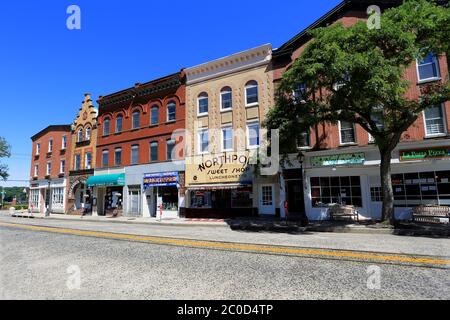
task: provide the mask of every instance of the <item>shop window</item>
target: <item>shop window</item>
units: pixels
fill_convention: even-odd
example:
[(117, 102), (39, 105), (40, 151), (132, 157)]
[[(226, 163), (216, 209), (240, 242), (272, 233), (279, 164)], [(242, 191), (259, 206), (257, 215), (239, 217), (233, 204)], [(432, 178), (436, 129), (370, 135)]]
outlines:
[(178, 191), (177, 187), (173, 186), (168, 186), (170, 187), (159, 187), (158, 192), (162, 199), (163, 210), (168, 211), (178, 211)]
[(437, 58), (433, 53), (429, 53), (426, 57), (421, 60), (418, 60), (417, 63), (418, 78), (420, 82), (423, 81), (435, 80), (440, 78), (439, 70), (439, 66)]
[(231, 196), (231, 207), (234, 208), (249, 208), (253, 207), (253, 195), (252, 188), (250, 187), (248, 188), (241, 188), (233, 190), (232, 189)]
[(40, 190), (38, 189), (34, 189), (30, 191), (30, 202), (32, 206), (34, 209), (38, 209), (39, 207)]
[(355, 129), (354, 124), (348, 121), (341, 121), (339, 122), (340, 126), (340, 143), (343, 144), (351, 144), (356, 142), (355, 135)]
[(232, 89), (229, 87), (224, 87), (221, 91), (220, 96), (221, 94), (221, 109), (222, 111), (231, 110), (232, 108)]
[(246, 106), (250, 106), (258, 104), (259, 99), (258, 92), (258, 83), (255, 81), (250, 81), (246, 84), (245, 88)]
[(201, 93), (198, 97), (197, 104), (198, 102), (198, 115), (200, 116), (209, 114), (208, 113), (208, 106), (209, 102), (208, 95), (207, 93)]
[(159, 121), (159, 110), (158, 106), (153, 106), (151, 109), (151, 125), (158, 125)]
[(64, 188), (53, 188), (52, 191), (52, 207), (54, 207), (63, 206), (64, 200)]
[(412, 173), (402, 174), (398, 174), (392, 175), (393, 186), (394, 190), (394, 203), (396, 207), (413, 207), (421, 205), (450, 205), (450, 171), (440, 171), (436, 172), (431, 172)]
[(325, 207), (332, 204), (353, 205), (357, 207), (362, 207), (362, 198), (360, 178), (358, 175), (353, 177), (329, 177), (311, 178), (311, 194), (313, 207)]
[(158, 161), (158, 142), (153, 142), (151, 143), (150, 144), (150, 161), (154, 162), (157, 161)]
[(190, 207), (193, 208), (211, 208), (211, 206), (212, 196), (211, 191), (191, 191), (190, 197), (191, 201)]
[(424, 115), (426, 131), (426, 136), (431, 136), (442, 135), (446, 133), (445, 123), (444, 118), (444, 114), (443, 110), (442, 105), (437, 105), (424, 110)]
[(173, 102), (169, 102), (168, 106), (167, 107), (167, 121), (170, 122), (175, 121), (176, 119), (176, 104)]

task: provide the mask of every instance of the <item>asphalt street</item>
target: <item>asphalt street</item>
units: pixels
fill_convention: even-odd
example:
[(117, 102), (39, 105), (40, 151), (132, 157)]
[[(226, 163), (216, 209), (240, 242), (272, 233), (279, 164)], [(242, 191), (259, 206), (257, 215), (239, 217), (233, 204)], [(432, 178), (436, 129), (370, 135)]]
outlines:
[[(373, 261), (362, 262), (314, 257), (281, 255), (233, 250), (212, 250), (208, 248), (149, 243), (103, 237), (99, 233), (95, 236), (87, 236), (0, 225), (0, 256), (1, 260), (0, 283), (0, 299), (287, 299), (450, 299), (450, 281), (448, 265), (436, 267), (377, 263)], [(172, 227), (154, 227), (105, 223), (17, 219), (1, 217), (0, 224), (26, 224), (83, 230), (132, 234), (143, 234), (162, 237), (228, 241), (232, 239), (237, 243), (276, 243), (281, 245), (350, 250), (352, 246), (359, 250), (375, 249), (378, 236), (379, 252), (422, 254), (448, 259), (449, 239), (441, 239), (401, 237), (382, 235), (368, 235), (316, 234), (300, 235), (236, 232), (222, 228)], [(355, 241), (363, 242), (361, 246), (354, 245)]]

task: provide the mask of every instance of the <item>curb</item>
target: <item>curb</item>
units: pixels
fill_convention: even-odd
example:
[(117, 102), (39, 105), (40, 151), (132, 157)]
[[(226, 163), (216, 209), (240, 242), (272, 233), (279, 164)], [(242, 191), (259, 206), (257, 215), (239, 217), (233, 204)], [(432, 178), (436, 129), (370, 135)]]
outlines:
[(370, 234), (381, 235), (416, 236), (450, 237), (450, 230), (441, 229), (431, 230), (411, 229), (403, 228), (399, 229), (360, 227), (332, 226), (311, 226), (303, 227), (296, 225), (276, 225), (269, 223), (263, 223), (256, 225), (246, 222), (225, 223), (219, 222), (209, 222), (204, 223), (198, 222), (181, 222), (169, 223), (149, 221), (119, 220), (98, 220), (78, 218), (62, 218), (53, 216), (47, 217), (25, 215), (16, 213), (11, 217), (34, 219), (66, 221), (78, 221), (100, 223), (104, 222), (109, 223), (129, 224), (153, 226), (192, 227), (223, 228), (230, 229), (236, 231), (255, 231), (280, 232), (298, 234), (309, 232), (328, 233)]

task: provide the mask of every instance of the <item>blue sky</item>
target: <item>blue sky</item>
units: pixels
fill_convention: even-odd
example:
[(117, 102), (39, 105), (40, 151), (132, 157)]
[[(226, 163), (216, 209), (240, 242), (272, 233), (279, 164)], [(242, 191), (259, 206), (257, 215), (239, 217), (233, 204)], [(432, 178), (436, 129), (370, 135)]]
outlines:
[[(262, 0), (238, 0), (218, 1), (212, 0), (170, 1), (136, 0), (119, 1), (81, 0), (47, 0), (33, 1), (29, 0), (13, 1), (3, 1), (0, 10), (0, 89), (1, 97), (0, 136), (5, 137), (12, 146), (13, 157), (4, 161), (10, 166), (10, 180), (28, 180), (31, 154), (31, 136), (50, 124), (68, 124), (72, 122), (80, 106), (85, 92), (91, 92), (95, 101), (101, 95), (105, 95), (132, 86), (137, 82), (143, 82), (178, 71), (182, 68), (192, 66), (270, 42), (275, 49), (338, 4), (341, 0), (323, 0), (319, 1), (291, 0), (270, 1)], [(81, 30), (70, 30), (66, 29), (67, 7), (74, 4), (81, 8)], [(4, 186), (27, 185), (19, 182), (0, 183)]]

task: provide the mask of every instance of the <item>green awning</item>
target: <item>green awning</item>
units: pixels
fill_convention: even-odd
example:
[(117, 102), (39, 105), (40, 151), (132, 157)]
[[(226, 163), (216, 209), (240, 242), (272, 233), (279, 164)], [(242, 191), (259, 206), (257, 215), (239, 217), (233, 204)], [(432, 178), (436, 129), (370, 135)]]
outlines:
[(115, 186), (124, 186), (125, 184), (125, 175), (126, 174), (123, 173), (119, 174), (112, 174), (104, 175), (92, 176), (87, 180), (86, 184), (90, 187), (94, 186), (95, 187), (99, 187), (104, 186), (102, 187)]

